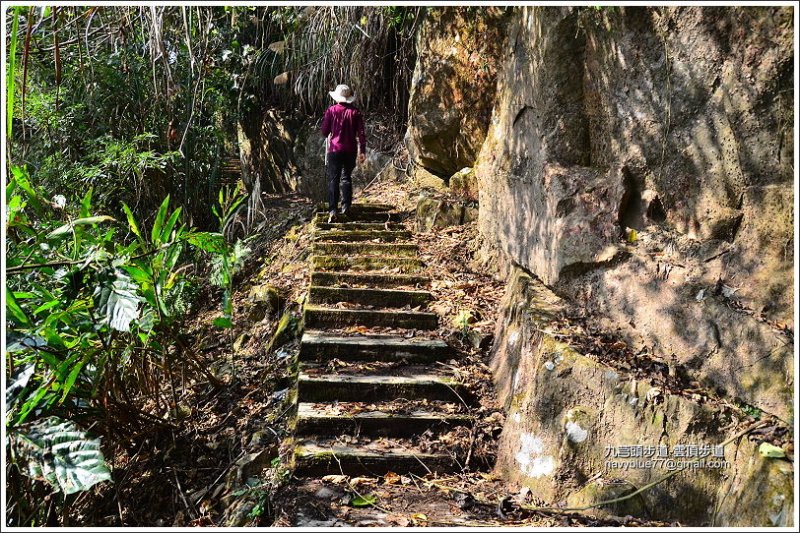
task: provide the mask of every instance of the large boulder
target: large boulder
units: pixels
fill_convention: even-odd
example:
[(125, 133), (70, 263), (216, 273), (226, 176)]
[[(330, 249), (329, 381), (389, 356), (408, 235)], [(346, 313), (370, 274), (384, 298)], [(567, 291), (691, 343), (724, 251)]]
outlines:
[(505, 11), (499, 8), (476, 9), (468, 8), (428, 8), (417, 37), (418, 58), (412, 82), (409, 105), (409, 124), (406, 136), (409, 152), (413, 160), (430, 172), (445, 180), (463, 167), (471, 167), (477, 157), (489, 123), (493, 101), (497, 59), (503, 39), (506, 16)]

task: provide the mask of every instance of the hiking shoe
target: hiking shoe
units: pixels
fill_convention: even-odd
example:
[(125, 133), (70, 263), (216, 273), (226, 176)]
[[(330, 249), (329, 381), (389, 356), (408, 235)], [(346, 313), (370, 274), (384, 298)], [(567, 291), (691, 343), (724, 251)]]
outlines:
[(342, 215), (346, 215), (347, 214), (349, 210), (349, 206), (345, 206), (343, 205), (340, 212)]
[(336, 211), (334, 210), (330, 210), (332, 211), (329, 211), (328, 219), (328, 223), (331, 223), (335, 221), (336, 217)]

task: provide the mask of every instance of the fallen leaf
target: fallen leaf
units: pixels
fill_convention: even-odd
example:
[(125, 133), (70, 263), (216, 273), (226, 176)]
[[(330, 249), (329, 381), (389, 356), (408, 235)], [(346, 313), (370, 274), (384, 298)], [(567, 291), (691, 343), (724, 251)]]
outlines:
[(373, 478), (367, 477), (355, 477), (350, 480), (349, 484), (354, 487), (359, 485), (362, 484), (373, 484), (377, 481)]
[(374, 505), (377, 501), (377, 497), (372, 494), (361, 496), (357, 496), (353, 497), (350, 501), (350, 505), (354, 507), (365, 507)]
[(320, 478), (324, 482), (329, 482), (335, 484), (342, 484), (346, 482), (349, 476), (341, 475), (327, 475)]
[(390, 471), (384, 475), (384, 483), (387, 484), (396, 484), (400, 482), (401, 478), (397, 473)]
[(783, 449), (766, 442), (762, 442), (758, 449), (759, 454), (763, 457), (772, 458), (784, 458), (786, 454)]

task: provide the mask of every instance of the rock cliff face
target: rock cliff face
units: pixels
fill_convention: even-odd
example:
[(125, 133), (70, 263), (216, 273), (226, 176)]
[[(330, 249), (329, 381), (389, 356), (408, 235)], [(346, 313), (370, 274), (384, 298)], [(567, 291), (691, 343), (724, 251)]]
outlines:
[(409, 127), (406, 138), (409, 152), (413, 160), (430, 172), (445, 179), (463, 168), (472, 166), (483, 142), (492, 108), (494, 95), (496, 59), (502, 40), (502, 33), (507, 15), (498, 8), (481, 9), (471, 8), (430, 8), (418, 33), (417, 44), (418, 59), (414, 74), (410, 97)]
[[(424, 166), (445, 177), (465, 166), (474, 168), (479, 199), (479, 227), (502, 276), (524, 269), (583, 312), (586, 325), (614, 333), (635, 351), (651, 353), (669, 373), (731, 403), (772, 414), (790, 427), (794, 424), (793, 395), (793, 111), (791, 102), (794, 58), (791, 8), (576, 8), (526, 7), (512, 10), (498, 27), (504, 36), (498, 52), (491, 118), (486, 122), (476, 113), (470, 128), (451, 128), (450, 122), (425, 119), (432, 109), (459, 109), (448, 100), (467, 76), (458, 72), (446, 78), (415, 78), (408, 134)], [(575, 397), (577, 403), (539, 412), (572, 388), (609, 398), (622, 382), (592, 382), (605, 370), (573, 371), (565, 390), (551, 388), (541, 365), (513, 359), (508, 335), (499, 334), (494, 346), (497, 383), (518, 380), (516, 417), (511, 416), (498, 467), (509, 473), (521, 450), (520, 427), (533, 427), (544, 444), (563, 438), (554, 421), (549, 427), (541, 416), (563, 416), (589, 398)], [(691, 510), (692, 522), (770, 524), (764, 516), (740, 518), (715, 508), (717, 479), (694, 477), (690, 483), (710, 506)], [(675, 412), (678, 435), (697, 440), (704, 411), (676, 401), (664, 405)], [(589, 451), (560, 445), (572, 462), (554, 458), (554, 471), (589, 465), (584, 471), (588, 477), (600, 463)], [(431, 47), (420, 56), (417, 72), (439, 72), (451, 55), (443, 46)], [(451, 23), (427, 22), (421, 33), (428, 44), (452, 38), (452, 27), (469, 21), (443, 17)], [(661, 439), (658, 428), (627, 420), (617, 436), (637, 435), (649, 443)], [(609, 412), (589, 423), (599, 432), (604, 416), (620, 421), (635, 415), (607, 403), (587, 406), (588, 413)], [(454, 164), (450, 146), (481, 145), (474, 161), (466, 157)], [(567, 497), (555, 490), (562, 477), (546, 477), (552, 498)], [(639, 487), (647, 479), (632, 479)]]

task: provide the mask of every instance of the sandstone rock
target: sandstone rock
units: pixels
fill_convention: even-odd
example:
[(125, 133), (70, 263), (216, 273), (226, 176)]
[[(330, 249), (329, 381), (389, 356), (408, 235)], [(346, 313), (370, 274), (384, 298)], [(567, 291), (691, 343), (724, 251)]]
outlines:
[(495, 64), (503, 41), (502, 32), (506, 17), (502, 9), (492, 8), (470, 11), (464, 8), (433, 8), (428, 10), (418, 34), (417, 43), (418, 59), (413, 78), (409, 104), (409, 126), (406, 136), (412, 160), (441, 178), (446, 179), (461, 168), (472, 165), (483, 141), (491, 112), (495, 77)]
[(530, 180), (521, 176), (500, 173), (481, 177), (479, 227), (488, 238), (497, 237), (500, 245), (513, 260), (525, 265), (549, 284), (556, 283), (566, 271), (583, 269), (602, 262), (599, 258), (608, 247), (619, 241), (621, 231), (617, 220), (624, 191), (618, 171), (600, 172), (594, 169), (576, 166), (566, 167), (548, 162), (542, 167), (539, 179)]
[(794, 259), (792, 249), (794, 241), (794, 195), (792, 183), (771, 185), (748, 187), (744, 192), (742, 210), (742, 221), (734, 242), (737, 246), (728, 263), (729, 277), (735, 276), (741, 290), (738, 294), (750, 307), (772, 319), (794, 326)]
[(460, 224), (464, 223), (464, 213), (465, 209), (462, 202), (455, 202), (444, 199), (439, 199), (423, 196), (418, 201), (416, 211), (417, 225), (420, 231), (428, 231), (433, 228), (441, 228)]
[[(565, 504), (569, 507), (584, 507), (593, 506), (603, 502), (627, 496), (638, 488), (625, 480), (605, 479), (601, 478), (590, 483), (568, 497)], [(630, 515), (639, 518), (647, 518), (650, 514), (643, 496), (639, 494), (621, 502), (592, 508), (583, 512), (587, 514), (602, 518), (614, 516), (621, 517)]]
[[(544, 187), (547, 166), (590, 167), (620, 181), (621, 189), (586, 187), (590, 197), (617, 204), (619, 228), (629, 227), (638, 231), (652, 224), (665, 224), (694, 239), (741, 242), (728, 272), (756, 291), (764, 283), (772, 297), (761, 299), (772, 315), (789, 321), (791, 295), (773, 307), (768, 303), (792, 284), (786, 261), (764, 260), (766, 240), (746, 238), (745, 228), (761, 220), (768, 224), (771, 198), (781, 197), (785, 206), (792, 203), (790, 158), (785, 157), (793, 108), (782, 95), (789, 93), (792, 57), (791, 32), (780, 22), (789, 20), (791, 13), (779, 7), (753, 10), (751, 23), (765, 33), (754, 34), (733, 11), (715, 11), (711, 18), (701, 9), (689, 8), (664, 11), (627, 6), (618, 10), (593, 10), (565, 8), (534, 8), (515, 11), (509, 24), (507, 51), (499, 68), (495, 111), (475, 168), (481, 196), (480, 230), (516, 261), (552, 285), (559, 277), (562, 250), (573, 245), (555, 230), (559, 219), (544, 208), (553, 200), (568, 211), (571, 201)], [(578, 229), (591, 240), (608, 238), (603, 219), (598, 226)], [(771, 188), (774, 194), (761, 195), (755, 192)], [(666, 42), (658, 37), (669, 27)], [(574, 75), (576, 64), (584, 77)], [(661, 83), (668, 72), (670, 84)]]
[(466, 166), (465, 168), (454, 174), (450, 177), (448, 182), (450, 190), (454, 193), (468, 200), (474, 201), (478, 201), (478, 183), (473, 169)]
[(447, 191), (447, 185), (443, 179), (433, 174), (420, 165), (415, 165), (413, 171), (412, 180), (415, 188), (420, 191), (429, 190), (440, 192), (444, 192)]
[(324, 201), (327, 197), (327, 181), (325, 167), (325, 139), (318, 130), (306, 126), (298, 131), (297, 140), (293, 148), (293, 157), (297, 164), (299, 177), (294, 185), (295, 189), (310, 197), (313, 201)]
[[(564, 308), (564, 302), (533, 278), (518, 269), (513, 273), (503, 305), (504, 310), (496, 335), (492, 365), (500, 398), (509, 411), (498, 448), (497, 472), (508, 480), (530, 488), (533, 493), (548, 502), (566, 501), (572, 504), (597, 503), (609, 495), (596, 484), (587, 486), (598, 474), (626, 481), (627, 487), (641, 487), (668, 474), (667, 464), (626, 468), (621, 465), (637, 458), (616, 458), (608, 453), (626, 446), (665, 446), (670, 458), (678, 445), (717, 445), (736, 432), (730, 429), (734, 414), (651, 385), (647, 377), (639, 378), (621, 368), (613, 368), (581, 354), (557, 338), (561, 332), (553, 320)], [(600, 510), (614, 514), (629, 513), (661, 520), (676, 520), (688, 525), (732, 525), (769, 526), (790, 521), (793, 506), (790, 462), (761, 457), (754, 443), (742, 438), (723, 447), (723, 459), (731, 465), (727, 468), (706, 467), (690, 468), (652, 487), (621, 508)], [(731, 493), (742, 500), (734, 516)], [(763, 505), (754, 503), (763, 498)]]
[(651, 230), (640, 232), (636, 246), (623, 248), (624, 257), (608, 268), (599, 268), (576, 274), (569, 280), (562, 280), (557, 286), (558, 291), (586, 310), (588, 322), (602, 329), (617, 331), (624, 340), (637, 349), (646, 347), (658, 356), (680, 367), (689, 376), (722, 395), (757, 407), (790, 423), (794, 421), (793, 404), (794, 357), (789, 337), (755, 317), (732, 308), (730, 300), (746, 301), (739, 290), (729, 290), (730, 297), (716, 287), (720, 278), (728, 279), (722, 285), (744, 287), (741, 281), (726, 278), (726, 253), (717, 260), (706, 259), (735, 248), (716, 246), (707, 252), (692, 239), (676, 237), (672, 232), (655, 233)]
[(282, 299), (278, 290), (270, 284), (252, 286), (248, 294), (248, 305), (247, 312), (248, 320), (252, 322), (260, 321), (278, 312), (282, 303)]

